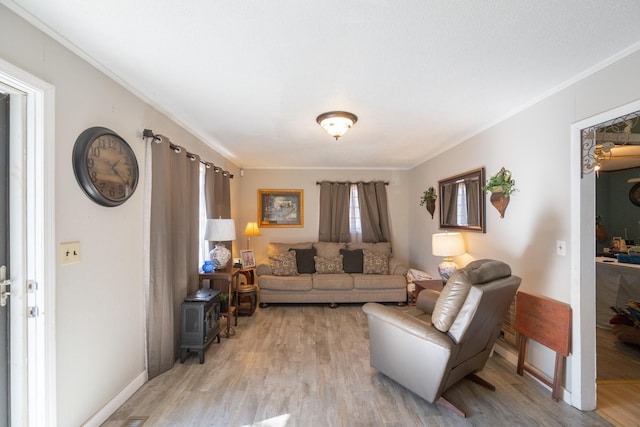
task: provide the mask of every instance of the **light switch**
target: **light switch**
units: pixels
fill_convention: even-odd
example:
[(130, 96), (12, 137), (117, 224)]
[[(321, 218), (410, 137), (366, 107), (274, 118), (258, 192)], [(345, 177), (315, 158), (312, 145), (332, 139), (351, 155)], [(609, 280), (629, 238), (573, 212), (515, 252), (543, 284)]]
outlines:
[(64, 243), (60, 243), (59, 249), (60, 257), (60, 264), (63, 265), (78, 263), (80, 262), (80, 242), (66, 242)]

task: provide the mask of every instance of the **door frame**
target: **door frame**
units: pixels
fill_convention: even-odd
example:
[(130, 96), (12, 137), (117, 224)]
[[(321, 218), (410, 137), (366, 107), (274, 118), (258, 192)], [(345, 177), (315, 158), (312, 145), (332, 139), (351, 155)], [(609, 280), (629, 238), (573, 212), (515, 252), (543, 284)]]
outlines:
[(596, 368), (596, 352), (595, 309), (596, 305), (595, 262), (596, 245), (595, 240), (595, 173), (588, 174), (581, 178), (582, 171), (581, 155), (582, 151), (581, 130), (635, 111), (640, 110), (640, 99), (633, 102), (593, 116), (575, 123), (571, 127), (570, 169), (571, 217), (576, 219), (571, 222), (571, 244), (570, 248), (571, 260), (571, 304), (573, 313), (572, 324), (572, 353), (570, 357), (571, 371), (571, 404), (581, 410), (595, 410), (597, 401)]
[[(0, 58), (0, 82), (26, 94), (26, 121), (24, 145), (13, 151), (10, 161), (10, 214), (12, 225), (10, 232), (11, 250), (12, 293), (16, 293), (10, 312), (11, 332), (10, 390), (11, 426), (43, 426), (56, 424), (55, 289), (55, 191), (54, 180), (55, 150), (54, 107), (55, 91), (52, 85), (5, 61)], [(33, 304), (36, 298), (41, 315), (32, 319), (27, 316), (27, 304)], [(38, 290), (32, 294), (26, 294), (27, 279), (38, 283)]]

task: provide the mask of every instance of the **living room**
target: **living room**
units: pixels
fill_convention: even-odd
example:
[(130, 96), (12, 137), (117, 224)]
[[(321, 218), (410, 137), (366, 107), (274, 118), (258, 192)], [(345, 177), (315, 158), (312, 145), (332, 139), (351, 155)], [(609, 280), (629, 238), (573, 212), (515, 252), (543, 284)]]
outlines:
[[(490, 176), (504, 166), (513, 172), (518, 188), (503, 218), (487, 203), (486, 233), (464, 232), (466, 254), (454, 259), (460, 267), (475, 259), (490, 258), (504, 260), (523, 281), (521, 289), (571, 304), (574, 311), (573, 352), (568, 362), (563, 400), (581, 410), (595, 409), (595, 385), (585, 372), (595, 371), (594, 336), (580, 321), (589, 316), (587, 299), (591, 292), (588, 287), (588, 268), (582, 277), (581, 248), (588, 251), (594, 231), (593, 212), (585, 214), (575, 206), (594, 202), (587, 187), (595, 182), (593, 174), (580, 178), (580, 143), (572, 138), (572, 129), (594, 117), (604, 121), (638, 108), (640, 60), (639, 43), (622, 46), (583, 69), (534, 100), (522, 100), (521, 107), (503, 120), (498, 120), (426, 159), (418, 159), (411, 168), (253, 168), (235, 163), (139, 94), (112, 75), (104, 64), (92, 64), (29, 22), (3, 3), (0, 7), (0, 73), (33, 76), (49, 89), (50, 131), (44, 138), (44, 178), (50, 190), (42, 194), (45, 216), (44, 254), (46, 267), (42, 279), (49, 305), (43, 316), (51, 316), (53, 342), (47, 341), (44, 416), (53, 425), (82, 425), (117, 401), (124, 400), (145, 382), (145, 306), (144, 187), (142, 179), (136, 193), (124, 205), (111, 209), (94, 204), (78, 187), (71, 164), (73, 146), (79, 134), (91, 125), (115, 129), (133, 148), (143, 177), (147, 158), (141, 132), (148, 127), (235, 175), (231, 182), (231, 211), (237, 227), (236, 251), (246, 246), (240, 231), (247, 222), (256, 220), (258, 189), (301, 189), (304, 193), (304, 228), (261, 229), (262, 236), (250, 240), (258, 261), (265, 260), (267, 244), (274, 241), (316, 241), (318, 234), (319, 190), (317, 180), (387, 180), (394, 255), (411, 267), (434, 273), (441, 258), (431, 254), (431, 235), (439, 231), (437, 216), (433, 220), (418, 203), (422, 192), (442, 179), (483, 166)], [(81, 263), (62, 266), (57, 261), (59, 243), (81, 242)], [(546, 373), (553, 373), (553, 353), (537, 346), (530, 362)], [(556, 255), (557, 241), (568, 242), (567, 256)], [(350, 131), (354, 133), (367, 124), (363, 120)]]

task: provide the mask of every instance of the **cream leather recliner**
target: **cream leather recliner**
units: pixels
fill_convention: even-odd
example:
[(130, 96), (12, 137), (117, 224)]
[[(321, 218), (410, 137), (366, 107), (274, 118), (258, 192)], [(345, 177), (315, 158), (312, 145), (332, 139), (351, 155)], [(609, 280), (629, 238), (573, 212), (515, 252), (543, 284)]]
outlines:
[(467, 377), (493, 390), (496, 388), (473, 374), (484, 367), (499, 335), (502, 324), (521, 282), (520, 278), (511, 274), (510, 266), (500, 261), (492, 260), (478, 260), (455, 272), (441, 292), (424, 289), (419, 295), (415, 315), (376, 303), (367, 303), (362, 307), (368, 318), (370, 345), (370, 365), (431, 403), (437, 402), (464, 417), (465, 413), (442, 397), (442, 393), (462, 378)]

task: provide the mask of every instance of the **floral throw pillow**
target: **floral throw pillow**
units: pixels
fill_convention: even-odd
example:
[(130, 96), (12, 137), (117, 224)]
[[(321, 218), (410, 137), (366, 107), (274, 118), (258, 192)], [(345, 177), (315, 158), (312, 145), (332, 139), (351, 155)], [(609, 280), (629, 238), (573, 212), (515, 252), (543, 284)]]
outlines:
[(343, 255), (338, 255), (340, 256), (326, 258), (322, 257), (314, 256), (315, 264), (315, 269), (317, 273), (322, 274), (331, 274), (344, 273), (343, 266)]
[(270, 263), (271, 268), (273, 275), (280, 276), (293, 276), (298, 275), (297, 269), (296, 256), (296, 252), (293, 250), (282, 254), (269, 257)]
[(363, 249), (363, 274), (389, 274), (389, 270), (388, 265), (389, 263), (387, 254), (382, 253), (367, 249)]

